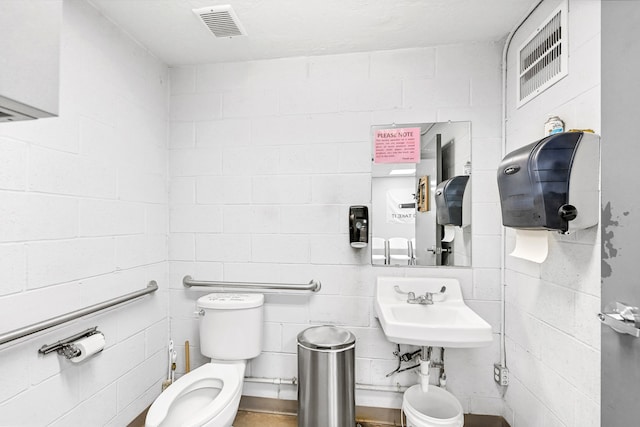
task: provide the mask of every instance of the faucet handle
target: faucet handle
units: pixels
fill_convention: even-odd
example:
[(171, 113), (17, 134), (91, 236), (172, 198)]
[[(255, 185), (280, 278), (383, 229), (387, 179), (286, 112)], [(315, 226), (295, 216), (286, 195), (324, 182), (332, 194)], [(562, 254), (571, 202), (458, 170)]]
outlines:
[(397, 285), (395, 285), (394, 288), (395, 292), (403, 295), (407, 295), (407, 302), (412, 302), (416, 300), (415, 292), (412, 291), (406, 292), (400, 289), (401, 288)]
[(401, 294), (407, 295), (411, 293), (412, 292), (406, 292), (400, 289), (401, 288), (397, 285), (395, 285), (394, 288), (395, 292)]
[(439, 291), (440, 292), (426, 292), (426, 295), (433, 295), (444, 294), (444, 293), (446, 290), (446, 286), (443, 285)]
[(430, 301), (443, 301), (445, 298), (444, 294), (446, 291), (446, 286), (443, 285), (440, 290), (439, 292), (428, 292), (425, 294), (425, 298)]

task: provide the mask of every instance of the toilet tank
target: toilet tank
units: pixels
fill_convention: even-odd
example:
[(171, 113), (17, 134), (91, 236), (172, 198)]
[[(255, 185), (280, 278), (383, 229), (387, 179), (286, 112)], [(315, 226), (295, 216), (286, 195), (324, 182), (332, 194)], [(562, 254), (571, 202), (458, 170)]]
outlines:
[(256, 357), (261, 353), (263, 330), (263, 314), (264, 294), (238, 294), (212, 293), (198, 299), (197, 304), (200, 314), (200, 321), (199, 325), (201, 354), (216, 360), (248, 360)]

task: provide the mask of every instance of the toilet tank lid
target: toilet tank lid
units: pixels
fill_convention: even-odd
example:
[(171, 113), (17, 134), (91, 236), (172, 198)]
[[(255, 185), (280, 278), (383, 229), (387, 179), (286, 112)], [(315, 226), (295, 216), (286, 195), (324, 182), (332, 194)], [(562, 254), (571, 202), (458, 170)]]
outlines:
[(242, 309), (258, 307), (264, 304), (264, 294), (240, 294), (218, 293), (213, 293), (200, 297), (197, 301), (198, 308), (226, 310), (235, 309)]

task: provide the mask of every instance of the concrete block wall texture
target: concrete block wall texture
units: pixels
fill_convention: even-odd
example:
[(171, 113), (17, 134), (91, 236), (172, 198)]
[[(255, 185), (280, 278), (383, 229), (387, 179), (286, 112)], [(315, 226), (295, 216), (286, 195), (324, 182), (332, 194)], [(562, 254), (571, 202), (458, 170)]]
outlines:
[[(63, 5), (60, 118), (0, 124), (0, 308), (3, 333), (144, 288), (150, 280), (156, 280), (161, 288), (153, 295), (115, 309), (88, 316), (0, 348), (0, 362), (3, 367), (0, 382), (0, 424), (20, 426), (125, 425), (154, 401), (166, 372), (166, 346), (169, 328), (167, 296), (168, 212), (167, 158), (168, 68), (115, 27), (84, 1), (66, 1)], [(40, 356), (37, 349), (96, 325), (106, 335), (105, 351), (77, 365), (55, 354)]]
[[(307, 327), (322, 324), (341, 325), (357, 335), (357, 383), (384, 385), (414, 385), (417, 379), (412, 371), (385, 378), (398, 365), (392, 353), (396, 345), (387, 341), (373, 314), (373, 296), (376, 277), (386, 275), (460, 278), (467, 303), (494, 326), (494, 345), (481, 349), (447, 349), (446, 356), (449, 389), (461, 400), (466, 412), (502, 414), (502, 392), (492, 380), (492, 364), (499, 359), (500, 229), (495, 169), (500, 159), (500, 43), (478, 43), (404, 50), (180, 67), (171, 69), (170, 134), (170, 290), (171, 334), (179, 342), (199, 343), (194, 301), (207, 290), (184, 290), (181, 281), (184, 274), (206, 280), (254, 281), (305, 283), (313, 278), (322, 281), (322, 291), (315, 295), (270, 295), (266, 297), (264, 353), (250, 363), (247, 374), (259, 377), (295, 377), (296, 373), (296, 335)], [(348, 206), (371, 203), (370, 125), (449, 121), (470, 121), (473, 143), (473, 269), (447, 268), (372, 268), (368, 250), (354, 250), (348, 243)], [(358, 390), (358, 405), (400, 407), (402, 394)], [(295, 400), (295, 387), (245, 383), (245, 394)], [(201, 355), (197, 364), (207, 361)]]
[[(385, 374), (395, 368), (394, 345), (386, 340), (373, 314), (373, 293), (377, 276), (457, 277), (467, 303), (494, 326), (494, 345), (483, 349), (447, 349), (448, 389), (460, 399), (466, 412), (504, 415), (515, 426), (597, 426), (599, 417), (599, 335), (593, 314), (599, 309), (599, 246), (597, 229), (551, 239), (550, 258), (540, 266), (509, 258), (507, 265), (507, 349), (512, 381), (506, 393), (492, 381), (492, 364), (499, 359), (500, 240), (501, 226), (495, 171), (500, 159), (501, 42), (182, 67), (169, 69), (82, 1), (64, 2), (61, 118), (0, 125), (0, 308), (6, 331), (142, 288), (153, 278), (162, 288), (152, 297), (57, 328), (0, 349), (4, 375), (0, 382), (0, 415), (15, 425), (126, 425), (155, 399), (166, 371), (166, 346), (169, 335), (179, 344), (191, 340), (192, 367), (207, 361), (199, 354), (195, 300), (206, 292), (182, 289), (183, 275), (210, 280), (306, 282), (315, 277), (324, 284), (318, 295), (268, 295), (266, 303), (263, 354), (249, 364), (248, 375), (268, 377), (296, 377), (296, 334), (316, 324), (336, 324), (354, 331), (358, 339), (356, 373), (359, 383), (387, 385), (416, 383), (411, 372), (386, 379)], [(372, 268), (368, 250), (354, 250), (348, 244), (347, 214), (350, 204), (370, 204), (370, 125), (470, 120), (472, 132), (473, 268)], [(599, 1), (570, 0), (570, 66), (570, 75), (522, 109), (516, 109), (509, 94), (508, 151), (539, 138), (546, 115), (559, 114), (570, 127), (599, 127)], [(38, 357), (36, 349), (95, 324), (104, 332), (108, 343), (104, 353), (77, 366), (55, 356)], [(399, 407), (401, 394), (360, 390), (357, 398), (361, 406)], [(245, 394), (295, 400), (294, 387), (247, 383)], [(541, 14), (542, 10), (515, 36), (514, 47)], [(178, 345), (179, 371), (184, 369), (182, 346)]]
[[(549, 257), (541, 264), (507, 257), (507, 288), (506, 325), (508, 364), (511, 371), (511, 384), (505, 393), (505, 413), (512, 426), (600, 426), (600, 325), (595, 315), (600, 311), (600, 228), (593, 227), (567, 236), (549, 233)], [(514, 37), (508, 57), (507, 148), (508, 152), (539, 139), (544, 135), (543, 126), (548, 117), (556, 115), (564, 120), (567, 129), (594, 129), (598, 134), (600, 123), (600, 1), (570, 0), (568, 19), (569, 75), (520, 108), (516, 108), (516, 56), (518, 48), (526, 38), (561, 2), (544, 2)], [(511, 251), (515, 243), (514, 230), (507, 230), (507, 252)]]

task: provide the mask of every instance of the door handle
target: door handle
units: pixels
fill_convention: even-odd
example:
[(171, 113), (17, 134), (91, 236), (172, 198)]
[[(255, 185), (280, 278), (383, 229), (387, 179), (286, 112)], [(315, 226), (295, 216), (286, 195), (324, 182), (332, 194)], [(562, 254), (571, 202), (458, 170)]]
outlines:
[(640, 309), (624, 303), (616, 302), (605, 306), (605, 312), (597, 314), (600, 321), (604, 324), (610, 327), (618, 333), (631, 335), (637, 338), (640, 337)]

